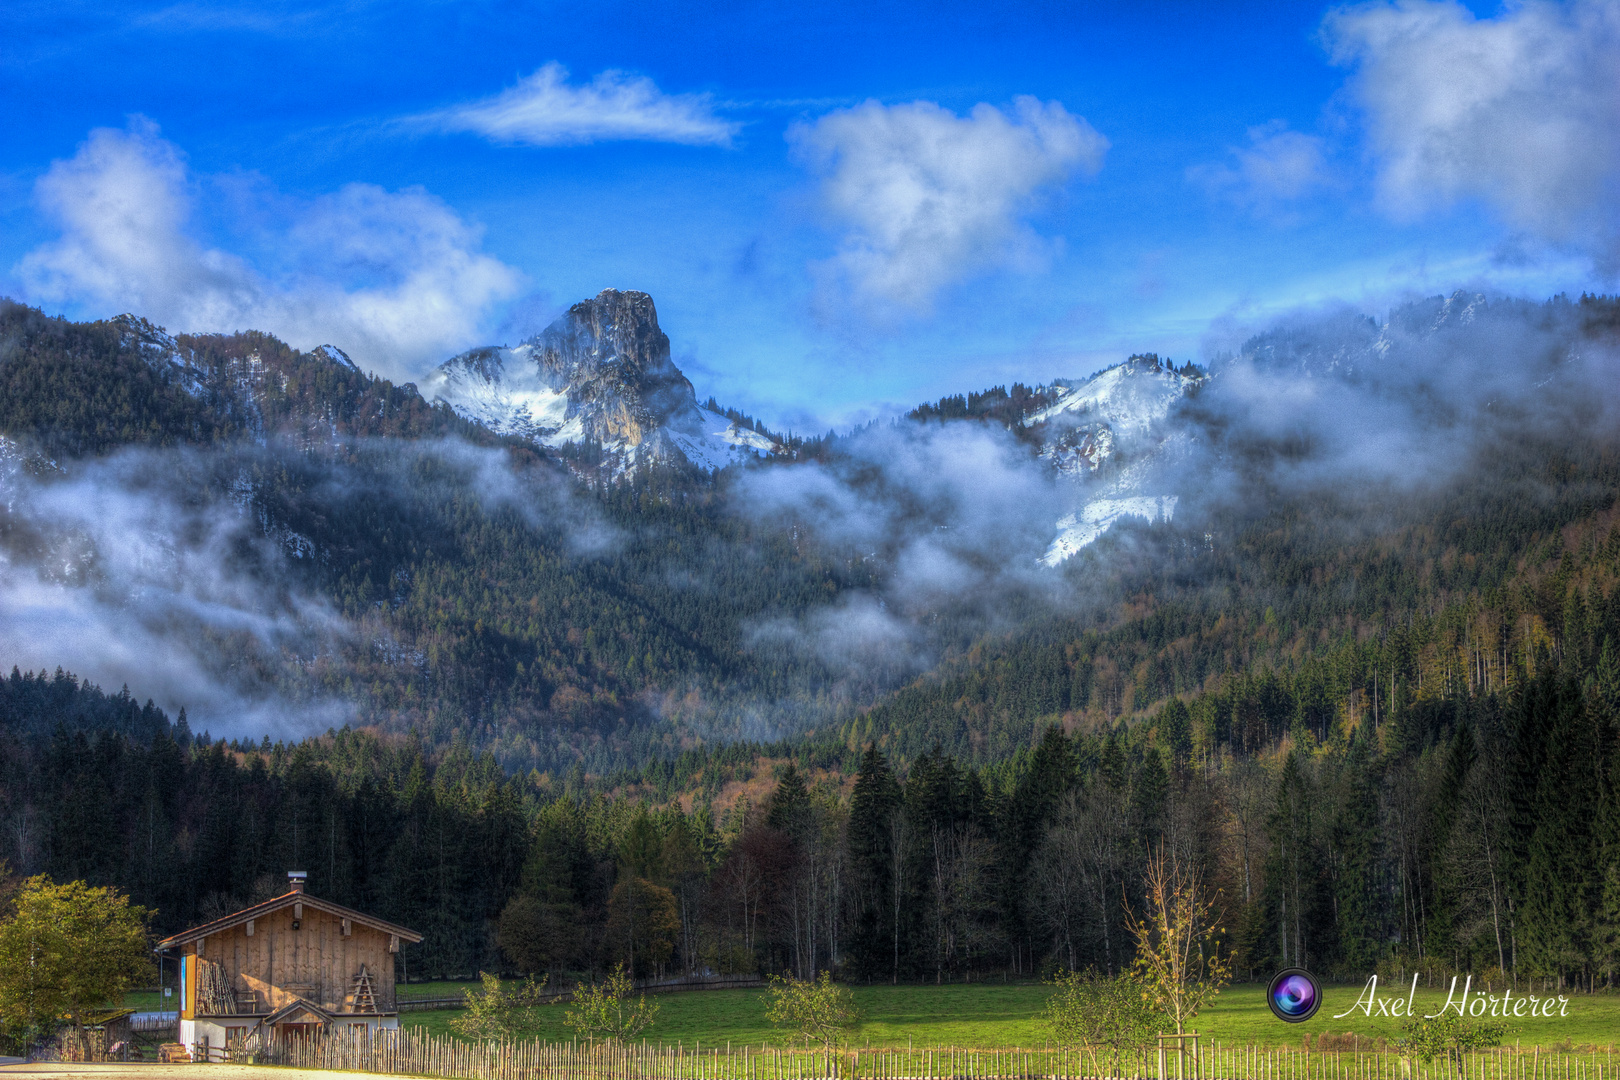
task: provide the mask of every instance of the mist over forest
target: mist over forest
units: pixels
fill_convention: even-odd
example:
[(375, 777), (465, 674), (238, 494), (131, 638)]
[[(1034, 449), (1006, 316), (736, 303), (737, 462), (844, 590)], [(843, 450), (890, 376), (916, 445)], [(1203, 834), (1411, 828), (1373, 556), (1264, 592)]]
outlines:
[(713, 473), (688, 461), (528, 438), (262, 333), (170, 336), (135, 318), (75, 324), (8, 301), (0, 310), (0, 651), (0, 854), (15, 871), (119, 884), (175, 928), (253, 901), (291, 864), (310, 865), (310, 890), (423, 930), (407, 957), (413, 976), (599, 968), (632, 952), (660, 970), (839, 970), (866, 979), (1120, 967), (1130, 950), (1120, 919), (1154, 850), (1173, 849), (1217, 886), (1243, 973), (1299, 962), (1348, 976), (1380, 967), (1512, 971), (1587, 983), (1612, 981), (1620, 961), (1620, 509), (1620, 303), (1601, 296), (1534, 301), (1457, 292), (1371, 315), (1336, 306), (1293, 312), (1196, 364), (1141, 354), (1107, 370), (950, 396), (901, 418), (811, 438), (724, 413), (773, 449)]

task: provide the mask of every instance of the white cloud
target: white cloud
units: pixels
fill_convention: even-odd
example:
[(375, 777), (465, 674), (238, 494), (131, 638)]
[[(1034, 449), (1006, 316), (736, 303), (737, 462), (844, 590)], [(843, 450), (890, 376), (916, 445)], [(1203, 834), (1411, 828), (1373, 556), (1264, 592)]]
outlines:
[(1458, 3), (1407, 0), (1349, 7), (1330, 14), (1322, 27), (1335, 63), (1356, 68), (1349, 89), (1366, 114), (1381, 200), (1396, 215), (1409, 218), (1467, 197), (1485, 200), (1513, 226), (1555, 242), (1580, 241), (1594, 231), (1612, 232), (1614, 187), (1620, 167), (1620, 5), (1611, 0), (1579, 0), (1566, 6), (1535, 2), (1511, 6), (1494, 18), (1479, 19)]
[(691, 145), (729, 145), (742, 125), (716, 117), (709, 95), (664, 94), (650, 79), (610, 70), (602, 72), (586, 86), (569, 86), (567, 69), (552, 62), (510, 88), (491, 98), (431, 114), (420, 119), (445, 130), (472, 132), (500, 142), (546, 146), (629, 140), (667, 142)]
[(26, 670), (63, 666), (110, 691), (127, 684), (173, 714), (184, 705), (197, 729), (225, 735), (303, 735), (352, 720), (352, 705), (320, 695), (298, 699), (298, 671), (313, 660), (330, 662), (354, 642), (355, 629), (318, 597), (307, 594), (287, 572), (286, 550), (301, 536), (267, 537), (251, 506), (198, 496), (196, 481), (207, 475), (206, 459), (187, 452), (128, 450), (37, 479), (23, 465), (14, 445), (0, 437), (0, 497), (8, 508), (10, 535), (0, 539), (0, 654)]
[(72, 305), (104, 316), (130, 310), (179, 332), (266, 330), (304, 349), (331, 341), (364, 365), (395, 378), (412, 378), (428, 365), (475, 342), (494, 306), (518, 292), (519, 272), (480, 251), (481, 229), (420, 188), (393, 192), (359, 183), (293, 208), (290, 225), (269, 240), (293, 271), (271, 277), (235, 254), (205, 246), (187, 231), (195, 184), (179, 151), (148, 122), (136, 121), (128, 130), (96, 129), (70, 160), (56, 162), (36, 186), (38, 203), (61, 226), (62, 236), (31, 251), (16, 268), (31, 301)]
[(840, 460), (749, 472), (739, 479), (740, 508), (764, 521), (799, 520), (823, 539), (869, 554), (884, 566), (885, 600), (892, 612), (913, 614), (937, 609), (939, 604), (984, 598), (992, 606), (1023, 573), (1035, 574), (1035, 559), (1050, 541), (1052, 523), (1071, 508), (1072, 488), (1061, 484), (1012, 434), (990, 424), (956, 423), (939, 425), (875, 425), (842, 444)]
[(1199, 165), (1188, 170), (1189, 179), (1198, 182), (1246, 207), (1263, 212), (1273, 211), (1283, 204), (1305, 197), (1326, 184), (1328, 179), (1322, 139), (1291, 130), (1282, 120), (1248, 129), (1249, 146), (1232, 148), (1233, 164)]
[(981, 102), (964, 118), (929, 101), (890, 106), (871, 101), (790, 128), (787, 136), (802, 159), (822, 177), (822, 194), (830, 214), (848, 229), (836, 257), (820, 267), (839, 286), (852, 290), (858, 302), (878, 301), (917, 313), (928, 309), (940, 289), (989, 268), (1038, 262), (1043, 246), (1025, 220), (1040, 192), (1063, 185), (1074, 173), (1093, 174), (1101, 167), (1109, 142), (1083, 118), (1069, 114), (1060, 103), (1017, 97), (1010, 114)]

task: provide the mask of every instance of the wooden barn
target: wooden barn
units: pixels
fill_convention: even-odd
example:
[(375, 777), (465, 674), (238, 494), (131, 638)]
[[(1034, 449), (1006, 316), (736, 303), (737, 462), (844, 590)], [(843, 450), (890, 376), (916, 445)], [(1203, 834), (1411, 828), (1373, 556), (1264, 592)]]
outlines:
[(156, 950), (180, 952), (178, 1042), (202, 1052), (238, 1049), (253, 1035), (261, 1043), (292, 1033), (317, 1029), (396, 1028), (395, 961), (402, 942), (420, 942), (420, 933), (305, 893), (305, 872), (290, 872), (288, 893), (160, 941)]

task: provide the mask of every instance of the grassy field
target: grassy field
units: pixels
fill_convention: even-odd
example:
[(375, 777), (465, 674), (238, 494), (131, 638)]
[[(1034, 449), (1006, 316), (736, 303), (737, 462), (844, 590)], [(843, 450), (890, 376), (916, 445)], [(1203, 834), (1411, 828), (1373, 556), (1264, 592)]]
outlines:
[[(941, 986), (854, 987), (854, 995), (866, 1018), (854, 1037), (856, 1044), (979, 1047), (1040, 1046), (1047, 1038), (1040, 1016), (1050, 989), (1041, 984), (986, 984)], [(1324, 987), (1324, 1005), (1310, 1022), (1286, 1025), (1273, 1017), (1265, 1002), (1265, 985), (1245, 984), (1227, 988), (1197, 1019), (1194, 1028), (1224, 1045), (1299, 1046), (1305, 1034), (1354, 1032), (1365, 1037), (1394, 1037), (1401, 1021), (1382, 1016), (1333, 1019), (1333, 1014), (1346, 1011), (1363, 991), (1362, 985)], [(763, 990), (724, 990), (660, 995), (661, 1010), (648, 1036), (655, 1040), (717, 1046), (782, 1042), (784, 1035), (765, 1020)], [(1519, 1019), (1508, 1038), (1525, 1046), (1620, 1046), (1620, 995), (1572, 995), (1566, 1018)], [(438, 1034), (451, 1034), (449, 1024), (457, 1010), (404, 1013), (402, 1023)], [(549, 1006), (542, 1036), (563, 1041), (571, 1034), (564, 1021), (565, 1005)], [(1446, 999), (1443, 991), (1418, 990), (1415, 1003), (1420, 1014), (1436, 1012)], [(426, 988), (414, 983), (408, 993), (426, 997)]]
[(138, 991), (125, 994), (124, 1007), (137, 1009), (143, 1011), (155, 1011), (166, 1008), (172, 1009), (174, 998), (170, 998), (166, 1004), (157, 991)]

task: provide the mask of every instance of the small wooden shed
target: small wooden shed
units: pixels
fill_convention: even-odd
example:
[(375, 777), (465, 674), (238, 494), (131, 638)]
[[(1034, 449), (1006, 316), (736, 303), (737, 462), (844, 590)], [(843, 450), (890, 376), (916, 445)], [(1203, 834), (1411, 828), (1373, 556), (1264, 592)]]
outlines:
[(293, 870), (286, 894), (159, 941), (157, 950), (180, 952), (180, 978), (177, 1040), (197, 1053), (238, 1050), (252, 1038), (262, 1043), (294, 1033), (339, 1028), (372, 1030), (399, 1026), (395, 995), (395, 960), (402, 942), (420, 942), (420, 933), (305, 893), (306, 873)]
[(127, 1052), (132, 1040), (131, 1021), (135, 1009), (121, 1008), (91, 1014), (84, 1019), (83, 1041), (73, 1038), (71, 1030), (63, 1030), (61, 1037), (63, 1060), (94, 1062), (127, 1059)]

